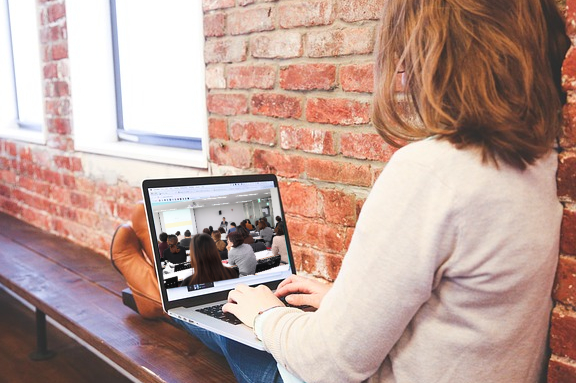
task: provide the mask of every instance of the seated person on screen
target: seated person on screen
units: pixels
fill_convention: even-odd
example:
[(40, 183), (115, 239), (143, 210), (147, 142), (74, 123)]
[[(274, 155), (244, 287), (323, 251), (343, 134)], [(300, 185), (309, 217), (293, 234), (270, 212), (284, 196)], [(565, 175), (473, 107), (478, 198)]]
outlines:
[(208, 235), (203, 233), (195, 235), (192, 239), (190, 247), (190, 262), (194, 271), (193, 275), (183, 280), (181, 286), (193, 285), (207, 283), (229, 279), (238, 278), (239, 274), (235, 269), (226, 267), (222, 265), (221, 259), (215, 243), (213, 239)]
[(165, 250), (163, 254), (163, 258), (167, 261), (174, 264), (182, 263), (186, 261), (187, 256), (186, 251), (187, 249), (179, 245), (178, 244), (178, 239), (176, 235), (169, 235), (167, 241), (169, 248)]
[(236, 265), (239, 268), (240, 276), (255, 274), (257, 262), (254, 252), (251, 246), (244, 243), (244, 239), (241, 233), (237, 231), (229, 234), (228, 239), (228, 264), (232, 266)]
[(262, 217), (261, 219), (261, 223), (263, 220), (264, 222), (265, 223), (267, 227), (271, 227), (271, 226), (266, 217)]
[(274, 232), (269, 226), (268, 227), (264, 221), (260, 221), (260, 227), (259, 225), (260, 234), (266, 245), (266, 247), (270, 247), (272, 243), (272, 239), (274, 235)]
[(165, 250), (169, 247), (167, 242), (168, 236), (168, 234), (164, 232), (161, 232), (159, 236), (159, 242), (158, 244), (161, 256), (163, 257), (163, 254)]
[(275, 228), (274, 229), (275, 234), (279, 226), (283, 224), (282, 219), (280, 216), (276, 216), (275, 218), (276, 222)]
[(222, 241), (221, 238), (221, 234), (219, 231), (215, 231), (212, 233), (212, 237), (215, 243), (221, 258), (221, 260), (225, 260), (228, 259), (228, 253), (227, 246), (226, 242)]
[(288, 258), (286, 242), (283, 223), (280, 223), (276, 228), (276, 236), (274, 236), (271, 249), (274, 256), (280, 254), (281, 258), (281, 263), (288, 264)]
[(228, 245), (226, 232), (223, 228), (219, 228), (218, 231), (221, 235), (221, 239), (223, 240), (227, 247), (227, 245)]
[(184, 248), (188, 249), (190, 245), (191, 239), (192, 234), (191, 234), (190, 230), (186, 230), (184, 233), (185, 238), (180, 241), (180, 246), (184, 247)]
[(230, 233), (234, 232), (238, 229), (236, 229), (236, 225), (235, 222), (231, 222), (230, 224), (230, 228), (227, 233), (229, 236), (230, 234)]
[(237, 226), (237, 231), (242, 235), (244, 243), (246, 244), (250, 244), (254, 243), (254, 239), (253, 238), (250, 234), (248, 230), (248, 229), (243, 226), (239, 226), (238, 228)]

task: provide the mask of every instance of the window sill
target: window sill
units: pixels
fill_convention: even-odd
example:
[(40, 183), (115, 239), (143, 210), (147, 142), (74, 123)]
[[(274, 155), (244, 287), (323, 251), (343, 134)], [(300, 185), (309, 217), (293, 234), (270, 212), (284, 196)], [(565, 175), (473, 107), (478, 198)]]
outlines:
[(163, 147), (130, 143), (128, 142), (110, 142), (108, 143), (97, 143), (93, 144), (79, 143), (75, 144), (75, 149), (79, 151), (142, 161), (190, 167), (204, 169), (208, 169), (208, 162), (207, 158), (202, 151), (198, 150), (175, 148)]
[(44, 145), (47, 141), (45, 132), (41, 131), (37, 131), (21, 129), (17, 128), (9, 128), (0, 130), (0, 137), (3, 138), (10, 139), (32, 143)]

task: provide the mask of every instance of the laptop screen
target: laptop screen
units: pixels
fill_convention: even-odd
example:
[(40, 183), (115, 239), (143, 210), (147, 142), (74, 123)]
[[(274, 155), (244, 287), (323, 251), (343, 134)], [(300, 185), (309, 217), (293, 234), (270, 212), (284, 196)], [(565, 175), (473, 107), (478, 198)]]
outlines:
[[(277, 181), (274, 175), (249, 175), (241, 176), (189, 178), (185, 179), (145, 180), (142, 185), (151, 237), (155, 253), (156, 269), (164, 301), (171, 306), (179, 301), (217, 294), (225, 294), (239, 283), (254, 285), (281, 281), (295, 272)], [(201, 265), (199, 257), (209, 257), (212, 267), (220, 267), (214, 263), (215, 253), (213, 248), (206, 254), (197, 247), (195, 255), (193, 242), (195, 235), (204, 233), (206, 229), (220, 232), (221, 242), (215, 242), (222, 267), (231, 268), (233, 277), (219, 280), (208, 280), (204, 277), (201, 283), (195, 283), (193, 276)], [(171, 236), (179, 233), (177, 245), (168, 246), (159, 240), (161, 232)], [(238, 245), (239, 233), (244, 237), (242, 244)], [(167, 243), (173, 243), (177, 240), (172, 236)], [(283, 230), (274, 230), (279, 222)], [(227, 243), (235, 241), (233, 248)]]

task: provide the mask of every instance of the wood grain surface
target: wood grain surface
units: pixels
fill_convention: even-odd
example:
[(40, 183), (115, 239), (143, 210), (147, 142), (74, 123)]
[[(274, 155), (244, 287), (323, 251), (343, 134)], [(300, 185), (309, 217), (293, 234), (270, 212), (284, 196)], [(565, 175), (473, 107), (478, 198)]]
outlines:
[(43, 311), (73, 333), (143, 382), (235, 382), (234, 377), (224, 358), (212, 352), (193, 336), (165, 321), (146, 320), (121, 303), (121, 290), (127, 286), (123, 279), (113, 268), (108, 260), (95, 252), (43, 231), (5, 214), (0, 212), (0, 283)]

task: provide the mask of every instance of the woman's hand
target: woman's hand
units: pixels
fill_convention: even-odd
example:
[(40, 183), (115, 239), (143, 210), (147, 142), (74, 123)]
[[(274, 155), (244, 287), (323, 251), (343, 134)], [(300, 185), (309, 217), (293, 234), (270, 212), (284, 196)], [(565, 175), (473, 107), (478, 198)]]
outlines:
[(223, 307), (223, 312), (228, 312), (233, 314), (245, 324), (252, 328), (254, 323), (255, 317), (260, 313), (270, 308), (284, 305), (267, 286), (262, 285), (252, 288), (244, 284), (240, 284), (233, 290), (229, 292), (228, 301)]
[(330, 289), (331, 285), (315, 281), (311, 279), (295, 275), (292, 275), (280, 283), (275, 293), (276, 297), (286, 297), (286, 302), (294, 306), (302, 306), (306, 305), (319, 308), (322, 300), (325, 295)]

